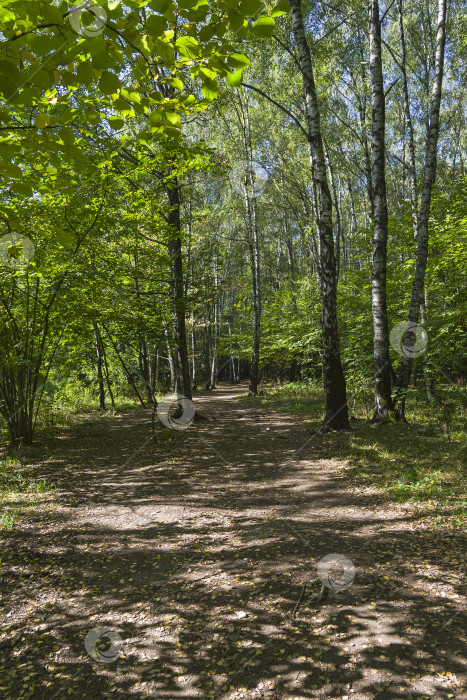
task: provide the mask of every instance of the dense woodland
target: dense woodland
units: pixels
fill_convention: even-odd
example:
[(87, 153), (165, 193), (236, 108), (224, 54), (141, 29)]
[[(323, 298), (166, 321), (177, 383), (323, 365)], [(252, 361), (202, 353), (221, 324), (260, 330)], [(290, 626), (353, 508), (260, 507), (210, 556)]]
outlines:
[(89, 5), (28, 1), (2, 3), (0, 144), (2, 181), (0, 411), (11, 442), (31, 442), (37, 426), (54, 420), (54, 414), (98, 402), (102, 410), (115, 409), (116, 397), (133, 397), (145, 407), (171, 389), (190, 399), (195, 388), (214, 389), (218, 381), (249, 378), (249, 393), (256, 396), (260, 381), (314, 382), (323, 385), (325, 400), (323, 428), (349, 429), (349, 410), (364, 399), (367, 417), (377, 421), (403, 421), (414, 392), (451, 413), (465, 409), (467, 196), (466, 153), (467, 17), (461, 1), (306, 3), (294, 0), (271, 5), (258, 0), (111, 1)]
[(465, 0), (4, 0), (0, 1), (0, 697), (9, 700), (130, 698), (238, 700), (391, 699), (465, 698), (466, 619), (465, 562), (467, 406), (467, 14)]

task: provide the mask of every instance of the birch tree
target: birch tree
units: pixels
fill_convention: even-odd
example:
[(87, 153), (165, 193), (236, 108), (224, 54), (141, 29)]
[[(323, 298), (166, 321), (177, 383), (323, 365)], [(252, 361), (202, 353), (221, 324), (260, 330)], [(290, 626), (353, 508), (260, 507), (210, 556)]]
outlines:
[(310, 48), (306, 37), (302, 13), (301, 0), (289, 0), (291, 12), (293, 33), (298, 52), (305, 96), (308, 141), (310, 150), (312, 171), (318, 195), (318, 227), (320, 248), (319, 259), (321, 302), (321, 313), (323, 348), (323, 370), (326, 401), (325, 415), (323, 425), (323, 429), (350, 429), (346, 390), (346, 383), (340, 356), (337, 314), (337, 273), (333, 233), (332, 210), (332, 200), (327, 176), (318, 100), (314, 77)]
[[(444, 66), (446, 35), (447, 0), (438, 0), (438, 14), (434, 73), (425, 151), (423, 183), (418, 221), (416, 263), (411, 296), (407, 320), (409, 329), (414, 327), (418, 323), (420, 315), (420, 308), (424, 300), (424, 290), (428, 253), (429, 231), (429, 221), (432, 191), (436, 176), (437, 150), (440, 126), (440, 112)], [(399, 396), (399, 401), (397, 409), (399, 418), (405, 421), (405, 395), (410, 377), (414, 355), (406, 338), (403, 342), (403, 354), (397, 371), (396, 384)]]
[(372, 167), (371, 171), (374, 220), (373, 226), (372, 295), (372, 309), (374, 336), (374, 361), (375, 407), (373, 421), (385, 421), (394, 409), (391, 393), (391, 370), (389, 348), (389, 329), (387, 309), (387, 252), (388, 230), (388, 209), (386, 179), (386, 149), (385, 142), (386, 120), (385, 97), (383, 79), (381, 33), (381, 24), (378, 0), (369, 0), (369, 27), (371, 94), (372, 114)]

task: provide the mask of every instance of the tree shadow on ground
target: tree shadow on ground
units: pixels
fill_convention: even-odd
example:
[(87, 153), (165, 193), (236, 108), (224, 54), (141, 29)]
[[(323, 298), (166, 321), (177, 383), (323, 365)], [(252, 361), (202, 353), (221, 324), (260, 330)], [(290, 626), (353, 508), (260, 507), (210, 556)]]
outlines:
[[(464, 536), (456, 532), (419, 529), (413, 514), (385, 503), (373, 495), (354, 492), (326, 454), (325, 442), (306, 449), (293, 461), (298, 442), (306, 443), (307, 427), (282, 415), (266, 416), (240, 409), (228, 390), (223, 397), (202, 398), (204, 412), (216, 414), (216, 420), (186, 432), (182, 439), (155, 445), (148, 441), (147, 414), (120, 418), (88, 437), (75, 430), (52, 447), (61, 459), (36, 466), (45, 477), (52, 471), (59, 495), (56, 510), (32, 514), (14, 531), (1, 533), (2, 580), (1, 585), (0, 690), (5, 698), (131, 697), (180, 698), (377, 698), (460, 697), (466, 652), (465, 619), (461, 572)], [(319, 600), (311, 596), (319, 591), (316, 564), (328, 553), (340, 553), (354, 563), (357, 576), (350, 587)], [(111, 664), (93, 659), (84, 647), (87, 633), (97, 626), (110, 626), (123, 640), (121, 655), (102, 639), (95, 654), (111, 656)], [(293, 612), (306, 581), (308, 585), (294, 619)]]

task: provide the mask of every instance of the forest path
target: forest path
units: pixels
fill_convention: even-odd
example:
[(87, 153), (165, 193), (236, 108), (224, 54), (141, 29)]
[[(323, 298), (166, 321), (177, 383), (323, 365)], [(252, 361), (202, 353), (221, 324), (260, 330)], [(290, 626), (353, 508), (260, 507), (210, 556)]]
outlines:
[[(139, 411), (71, 428), (50, 443), (56, 459), (37, 465), (39, 474), (56, 482), (58, 494), (52, 510), (37, 510), (21, 520), (14, 531), (0, 533), (3, 578), (0, 605), (0, 696), (7, 698), (108, 698), (269, 698), (273, 700), (316, 698), (465, 698), (465, 597), (460, 596), (461, 535), (417, 529), (415, 519), (402, 508), (357, 490), (323, 448), (326, 437), (313, 438), (304, 419), (251, 407), (236, 396), (247, 387), (235, 386), (196, 396), (195, 404), (209, 419), (180, 432), (160, 432), (157, 445), (150, 438), (150, 411)], [(306, 596), (320, 591), (316, 564), (332, 552), (343, 556), (356, 568), (355, 580), (343, 591), (330, 590), (323, 600)], [(111, 627), (110, 635), (97, 643), (94, 627)], [(294, 619), (293, 612), (305, 581), (309, 584)]]

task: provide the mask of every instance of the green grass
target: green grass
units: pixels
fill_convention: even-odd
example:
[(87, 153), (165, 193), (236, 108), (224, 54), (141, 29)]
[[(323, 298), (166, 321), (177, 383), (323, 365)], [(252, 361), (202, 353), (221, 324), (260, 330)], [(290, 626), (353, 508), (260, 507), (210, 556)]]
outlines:
[(107, 410), (103, 411), (99, 409), (97, 400), (94, 397), (87, 400), (82, 399), (79, 403), (72, 404), (62, 403), (56, 403), (52, 409), (50, 406), (43, 406), (39, 412), (39, 418), (35, 434), (36, 438), (42, 436), (53, 435), (57, 430), (74, 425), (108, 418), (137, 409), (140, 405), (137, 399), (125, 398), (123, 397), (116, 401), (115, 413), (107, 401)]
[(53, 495), (54, 485), (48, 483), (44, 480), (34, 478), (34, 469), (19, 458), (11, 457), (0, 459), (0, 530), (10, 530), (14, 528), (20, 513), (25, 509), (40, 502), (49, 501)]
[[(457, 395), (453, 387), (439, 387), (440, 403), (428, 406), (419, 393), (412, 390), (407, 409), (408, 426), (400, 424), (370, 425), (368, 408), (350, 395), (353, 431), (349, 433), (328, 433), (314, 438), (313, 450), (340, 461), (346, 473), (356, 483), (385, 494), (392, 501), (410, 503), (422, 514), (432, 516), (435, 524), (448, 521), (451, 525), (462, 526), (467, 516), (467, 444), (466, 411), (462, 396), (456, 401)], [(319, 427), (324, 414), (324, 398), (320, 385), (304, 384), (262, 385), (260, 389), (267, 392), (265, 396), (249, 397), (241, 395), (245, 404), (259, 406), (269, 410), (279, 410), (303, 416), (310, 424), (310, 433)], [(447, 402), (449, 406), (448, 416), (446, 410)]]

